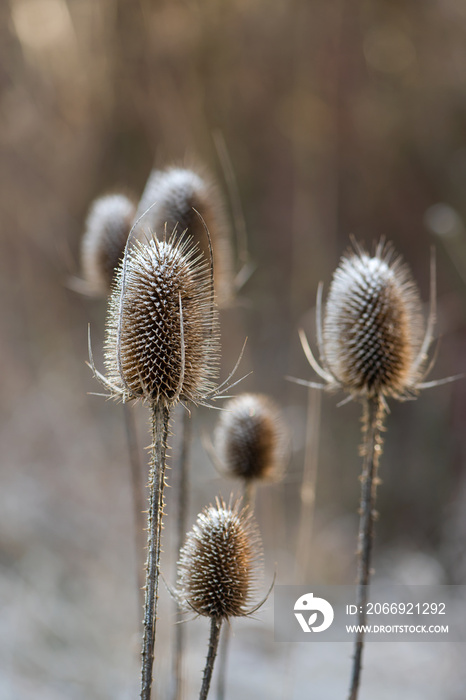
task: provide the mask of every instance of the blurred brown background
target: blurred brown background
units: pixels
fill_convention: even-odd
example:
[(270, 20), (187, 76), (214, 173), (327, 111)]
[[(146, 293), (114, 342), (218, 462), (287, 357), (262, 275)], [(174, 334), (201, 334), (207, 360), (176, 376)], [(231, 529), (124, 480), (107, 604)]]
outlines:
[[(261, 490), (256, 508), (265, 543), (266, 581), (276, 570), (278, 583), (292, 583), (295, 568), (305, 581), (352, 582), (354, 578), (359, 481), (359, 405), (336, 407), (339, 397), (322, 396), (317, 504), (306, 554), (295, 564), (308, 390), (285, 382), (284, 375), (313, 379), (299, 345), (296, 328), (304, 326), (314, 346), (314, 297), (319, 279), (327, 286), (352, 233), (369, 247), (383, 234), (407, 260), (426, 300), (429, 293), (429, 248), (436, 245), (438, 266), (438, 332), (442, 337), (433, 379), (464, 371), (466, 346), (466, 86), (466, 6), (454, 0), (346, 2), (288, 1), (11, 0), (0, 4), (0, 309), (1, 415), (0, 534), (0, 700), (119, 699), (137, 697), (139, 642), (130, 493), (120, 407), (88, 394), (99, 389), (86, 366), (88, 322), (99, 367), (106, 305), (80, 297), (66, 285), (79, 271), (79, 245), (87, 210), (95, 195), (118, 188), (140, 195), (152, 167), (180, 163), (203, 163), (218, 180), (231, 214), (232, 206), (212, 135), (221, 133), (229, 151), (243, 206), (255, 272), (240, 292), (235, 307), (222, 312), (223, 376), (232, 368), (246, 335), (250, 338), (242, 370), (255, 372), (237, 389), (267, 392), (279, 400), (292, 434), (293, 452), (285, 484)], [(466, 492), (465, 381), (427, 391), (415, 403), (392, 404), (382, 464), (375, 565), (379, 575), (419, 583), (466, 583)], [(231, 662), (231, 697), (307, 698), (311, 686), (319, 700), (346, 694), (351, 652), (344, 644), (309, 650), (274, 646), (270, 603), (261, 621), (238, 621)], [(445, 645), (421, 645), (401, 651), (378, 644), (368, 651), (361, 698), (463, 699), (464, 687), (460, 649)], [(190, 518), (220, 490), (226, 495), (236, 486), (219, 478), (197, 439), (194, 448), (195, 480)], [(197, 697), (207, 625), (193, 622), (198, 648), (189, 652), (189, 697)], [(165, 697), (169, 674), (169, 644), (161, 644), (159, 684)], [(161, 629), (169, 638), (174, 615), (167, 593), (162, 593)], [(212, 432), (217, 412), (199, 411), (195, 434)], [(169, 515), (165, 535), (164, 577), (173, 582)], [(145, 411), (137, 410), (142, 446), (149, 442)]]

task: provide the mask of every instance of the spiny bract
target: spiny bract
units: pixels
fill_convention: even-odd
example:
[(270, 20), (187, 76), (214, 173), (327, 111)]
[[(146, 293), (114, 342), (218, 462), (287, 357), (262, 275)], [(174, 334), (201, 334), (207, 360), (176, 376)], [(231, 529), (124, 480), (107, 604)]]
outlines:
[(215, 446), (218, 459), (231, 475), (248, 480), (270, 479), (279, 477), (283, 470), (286, 438), (282, 418), (278, 407), (265, 395), (245, 393), (231, 400), (224, 407), (215, 434)]
[(227, 302), (232, 293), (232, 255), (222, 203), (217, 188), (198, 173), (190, 169), (171, 167), (164, 170), (154, 170), (150, 176), (138, 207), (138, 216), (143, 216), (143, 221), (148, 221), (154, 230), (162, 232), (166, 226), (167, 234), (175, 233), (178, 238), (185, 232), (200, 246), (200, 250), (207, 256), (210, 254), (204, 224), (199, 215), (203, 218), (211, 237), (215, 269), (215, 283), (217, 299), (220, 305)]
[(400, 398), (415, 390), (425, 358), (419, 358), (423, 333), (423, 321), (418, 290), (407, 268), (399, 258), (393, 260), (393, 249), (380, 243), (373, 258), (360, 249), (356, 254), (343, 257), (333, 277), (326, 304), (323, 332), (323, 364), (337, 383), (352, 394), (369, 397), (383, 395)]
[(261, 550), (260, 537), (248, 508), (241, 510), (239, 501), (234, 506), (226, 505), (224, 501), (217, 499), (216, 506), (210, 505), (198, 516), (196, 524), (187, 536), (186, 542), (180, 553), (178, 588), (180, 598), (188, 608), (202, 615), (217, 618), (247, 615), (251, 600), (257, 585), (257, 569), (261, 559)]
[(96, 295), (107, 295), (110, 291), (112, 281), (119, 263), (123, 255), (126, 243), (135, 213), (135, 206), (125, 195), (113, 194), (101, 197), (94, 201), (89, 211), (81, 246), (81, 260), (83, 277), (88, 286), (89, 292)]
[(105, 362), (108, 372), (107, 381), (123, 399), (143, 398), (152, 404), (161, 402), (169, 407), (179, 400), (199, 402), (212, 390), (218, 363), (218, 339), (217, 318), (207, 266), (198, 250), (186, 239), (163, 241), (152, 238), (146, 244), (136, 241), (126, 257), (126, 263), (121, 265), (109, 302), (105, 348)]

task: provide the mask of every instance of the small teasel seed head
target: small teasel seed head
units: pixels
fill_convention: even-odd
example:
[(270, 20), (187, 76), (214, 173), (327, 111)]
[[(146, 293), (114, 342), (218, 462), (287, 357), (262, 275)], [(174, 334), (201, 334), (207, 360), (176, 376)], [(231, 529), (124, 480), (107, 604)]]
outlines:
[(266, 396), (259, 394), (245, 393), (231, 400), (225, 405), (215, 432), (215, 443), (216, 455), (221, 463), (231, 475), (248, 481), (259, 480), (276, 480), (282, 477), (287, 445), (286, 431), (280, 411), (274, 402)]
[(185, 232), (194, 239), (206, 257), (210, 254), (204, 224), (199, 215), (203, 219), (211, 237), (216, 276), (215, 280), (216, 294), (219, 305), (226, 303), (232, 294), (232, 255), (225, 215), (219, 192), (212, 182), (192, 169), (172, 167), (163, 170), (154, 170), (150, 176), (138, 207), (138, 215), (142, 216), (147, 211), (143, 221), (150, 222), (150, 228), (161, 233), (166, 228), (168, 236), (175, 232), (178, 238)]
[(342, 258), (333, 278), (326, 303), (323, 333), (324, 364), (339, 384), (355, 396), (372, 397), (383, 395), (399, 398), (414, 391), (421, 372), (419, 365), (416, 360), (422, 345), (423, 323), (419, 293), (407, 267), (398, 257), (394, 259), (393, 248), (381, 242), (377, 247), (376, 254), (372, 257), (361, 249)]
[(196, 247), (186, 239), (162, 241), (152, 237), (147, 243), (136, 241), (120, 267), (109, 301), (105, 347), (105, 363), (108, 371), (107, 380), (125, 400), (141, 398), (151, 404), (160, 402), (169, 407), (179, 400), (199, 402), (214, 388), (219, 356), (217, 313), (212, 297), (210, 276), (208, 266)]
[(240, 503), (226, 505), (223, 500), (217, 499), (215, 506), (211, 505), (203, 510), (199, 515), (193, 529), (189, 532), (178, 563), (178, 591), (180, 599), (185, 602), (186, 608), (205, 616), (216, 618), (224, 618), (247, 615), (257, 588), (262, 558), (261, 542), (257, 527), (248, 508), (242, 509)]
[(129, 198), (121, 194), (111, 194), (97, 199), (92, 204), (88, 214), (81, 246), (81, 260), (83, 277), (91, 293), (97, 296), (104, 296), (108, 294), (118, 265), (123, 255), (126, 243), (135, 213), (135, 206)]

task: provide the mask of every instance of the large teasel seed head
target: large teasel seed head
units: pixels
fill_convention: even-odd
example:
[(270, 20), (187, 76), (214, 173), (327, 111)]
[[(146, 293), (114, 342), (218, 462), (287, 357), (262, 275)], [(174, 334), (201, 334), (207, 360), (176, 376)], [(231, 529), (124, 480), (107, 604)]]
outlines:
[(392, 247), (380, 242), (373, 257), (361, 249), (342, 258), (333, 278), (326, 303), (323, 333), (323, 349), (325, 366), (339, 385), (354, 395), (368, 398), (385, 395), (399, 398), (415, 390), (421, 371), (418, 356), (422, 345), (423, 323), (419, 293), (407, 267), (399, 257), (395, 259)]
[(147, 243), (135, 242), (119, 269), (109, 302), (105, 348), (105, 363), (108, 371), (107, 381), (124, 400), (142, 398), (152, 405), (160, 402), (168, 408), (179, 400), (197, 402), (202, 400), (212, 391), (217, 369), (219, 352), (218, 341), (217, 312), (213, 301), (209, 267), (195, 246), (185, 239), (162, 241), (152, 238)]
[(88, 292), (96, 296), (106, 296), (110, 291), (112, 281), (122, 257), (135, 214), (135, 206), (129, 198), (121, 194), (113, 194), (98, 198), (92, 204), (87, 217), (81, 245), (81, 263), (84, 280), (87, 284)]
[(227, 505), (222, 499), (217, 499), (216, 504), (205, 508), (198, 517), (195, 525), (189, 533), (180, 554), (178, 565), (178, 594), (185, 607), (205, 616), (216, 618), (224, 618), (247, 615), (257, 587), (262, 559), (262, 551), (260, 537), (256, 525), (248, 508), (242, 509), (240, 502)]
[(216, 458), (230, 475), (247, 481), (262, 480), (277, 480), (282, 476), (286, 452), (287, 442), (286, 432), (280, 411), (274, 402), (266, 396), (260, 394), (246, 393), (233, 398), (225, 405), (216, 429), (214, 438)]
[(175, 234), (178, 238), (186, 232), (199, 246), (204, 255), (209, 256), (209, 249), (205, 226), (208, 230), (211, 238), (215, 268), (215, 283), (217, 302), (221, 306), (228, 302), (232, 294), (232, 254), (225, 214), (219, 191), (210, 180), (191, 169), (171, 167), (164, 170), (154, 170), (149, 178), (138, 207), (138, 216), (144, 216), (142, 222), (149, 222), (152, 229), (161, 233), (166, 227), (167, 235)]

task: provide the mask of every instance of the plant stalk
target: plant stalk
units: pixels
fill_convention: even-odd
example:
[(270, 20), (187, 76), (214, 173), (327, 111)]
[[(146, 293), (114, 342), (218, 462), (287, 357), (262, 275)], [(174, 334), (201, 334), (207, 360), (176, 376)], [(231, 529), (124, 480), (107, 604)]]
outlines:
[(158, 583), (160, 571), (161, 538), (163, 507), (163, 496), (169, 413), (169, 409), (157, 403), (152, 409), (152, 434), (151, 459), (149, 473), (149, 489), (148, 532), (144, 616), (143, 624), (144, 628), (142, 650), (141, 689), (140, 700), (150, 700), (151, 695), (152, 675), (156, 626), (156, 611), (158, 596)]
[(199, 700), (206, 700), (208, 695), (213, 671), (214, 664), (217, 652), (222, 622), (222, 618), (213, 617), (211, 620), (211, 627), (208, 652), (203, 676), (203, 680), (199, 698)]
[(219, 654), (219, 668), (217, 682), (217, 694), (216, 696), (217, 700), (224, 700), (226, 693), (226, 680), (227, 664), (230, 641), (231, 631), (230, 624), (227, 624), (224, 628), (221, 636)]
[(300, 509), (295, 568), (295, 583), (305, 583), (307, 573), (309, 569), (310, 554), (312, 550), (312, 539), (315, 508), (317, 476), (318, 472), (318, 458), (321, 411), (321, 391), (309, 388), (308, 394), (307, 419), (303, 473), (300, 491)]
[(243, 489), (243, 505), (244, 507), (248, 506), (252, 513), (254, 509), (257, 489), (257, 483), (254, 479), (244, 480)]
[[(192, 430), (192, 421), (190, 413), (183, 408), (181, 447), (178, 466), (178, 511), (177, 534), (176, 551), (178, 555), (184, 543), (184, 539), (186, 535), (189, 487), (189, 454), (191, 442)], [(181, 700), (182, 694), (182, 662), (184, 649), (185, 633), (185, 628), (182, 622), (182, 609), (177, 603), (176, 612), (175, 639), (174, 676), (173, 700)]]
[[(224, 700), (226, 692), (226, 681), (227, 665), (231, 633), (231, 627), (230, 624), (225, 627), (221, 636), (219, 655), (219, 669), (217, 683), (217, 700)], [(243, 481), (243, 505), (249, 507), (253, 512), (254, 508), (257, 488), (257, 481), (250, 479)]]
[[(360, 514), (360, 520), (358, 542), (357, 604), (358, 612), (358, 625), (363, 627), (366, 623), (366, 611), (371, 571), (371, 559), (373, 546), (376, 494), (378, 480), (377, 475), (378, 462), (381, 451), (381, 443), (380, 432), (382, 427), (383, 413), (383, 407), (379, 397), (375, 397), (366, 400), (363, 419), (364, 423), (363, 462)], [(362, 667), (362, 658), (364, 642), (364, 632), (360, 631), (356, 635), (349, 700), (357, 700)]]
[(143, 496), (142, 475), (142, 466), (140, 462), (136, 434), (136, 426), (132, 409), (126, 402), (123, 406), (123, 411), (128, 451), (130, 471), (132, 495), (134, 528), (135, 554), (137, 569), (138, 601), (138, 619), (140, 622), (140, 611), (144, 605), (144, 579), (143, 554), (145, 545), (144, 530), (144, 520), (143, 513), (145, 509)]

